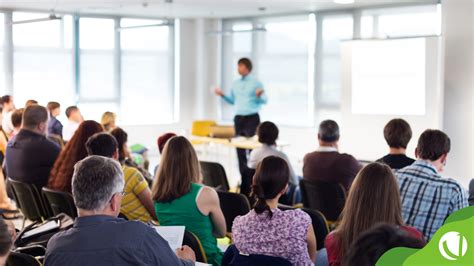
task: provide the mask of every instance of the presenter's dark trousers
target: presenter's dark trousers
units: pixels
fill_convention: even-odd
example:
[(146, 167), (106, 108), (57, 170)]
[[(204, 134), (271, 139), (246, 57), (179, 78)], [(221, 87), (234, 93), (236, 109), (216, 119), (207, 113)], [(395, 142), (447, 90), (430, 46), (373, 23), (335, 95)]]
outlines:
[[(257, 128), (260, 123), (260, 118), (258, 114), (246, 115), (247, 116), (238, 115), (234, 116), (234, 124), (235, 128), (236, 136), (251, 137), (255, 135)], [(240, 193), (245, 195), (249, 197), (254, 170), (247, 167), (247, 158), (249, 154), (250, 150), (242, 149), (237, 148), (237, 154), (239, 166), (239, 170), (241, 175), (241, 184)]]

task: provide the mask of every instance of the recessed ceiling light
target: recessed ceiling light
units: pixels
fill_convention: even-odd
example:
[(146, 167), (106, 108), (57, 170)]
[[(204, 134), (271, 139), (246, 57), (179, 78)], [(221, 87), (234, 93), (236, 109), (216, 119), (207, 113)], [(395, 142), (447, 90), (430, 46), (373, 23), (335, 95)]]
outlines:
[(334, 3), (339, 4), (351, 4), (355, 2), (355, 0), (334, 0)]

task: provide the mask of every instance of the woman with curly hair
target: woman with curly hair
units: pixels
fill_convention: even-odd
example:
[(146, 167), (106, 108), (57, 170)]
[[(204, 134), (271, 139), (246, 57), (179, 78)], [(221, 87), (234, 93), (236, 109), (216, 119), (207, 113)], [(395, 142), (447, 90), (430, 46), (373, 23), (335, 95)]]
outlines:
[(69, 141), (59, 155), (51, 171), (47, 187), (51, 189), (68, 192), (71, 193), (71, 184), (74, 166), (77, 162), (87, 157), (87, 152), (85, 144), (90, 137), (96, 133), (104, 131), (102, 125), (92, 120), (89, 120), (82, 123)]

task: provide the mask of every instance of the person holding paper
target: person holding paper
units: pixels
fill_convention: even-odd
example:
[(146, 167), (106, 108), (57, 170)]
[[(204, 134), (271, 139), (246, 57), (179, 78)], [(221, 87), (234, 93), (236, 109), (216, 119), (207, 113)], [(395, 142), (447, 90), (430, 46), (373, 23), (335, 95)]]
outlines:
[[(228, 103), (234, 106), (235, 112), (234, 123), (235, 131), (237, 136), (250, 137), (254, 136), (257, 128), (260, 123), (260, 118), (258, 113), (263, 105), (267, 103), (268, 99), (263, 89), (263, 84), (250, 74), (252, 70), (252, 62), (247, 58), (241, 58), (238, 62), (238, 72), (241, 77), (240, 79), (234, 81), (229, 94), (224, 94), (221, 88), (215, 88), (215, 94), (219, 96)], [(247, 162), (248, 150), (237, 148), (237, 153), (239, 165), (239, 170), (242, 176), (241, 193), (248, 196), (250, 192), (250, 186), (252, 175), (247, 166)]]
[(118, 265), (194, 265), (195, 255), (191, 248), (184, 246), (174, 252), (166, 241), (158, 234), (154, 228), (139, 221), (128, 221), (117, 217), (120, 211), (121, 202), (123, 197), (124, 178), (120, 163), (112, 159), (94, 155), (86, 158), (76, 164), (72, 180), (72, 193), (79, 217), (75, 220), (73, 228), (56, 234), (48, 242), (44, 265), (51, 266)]

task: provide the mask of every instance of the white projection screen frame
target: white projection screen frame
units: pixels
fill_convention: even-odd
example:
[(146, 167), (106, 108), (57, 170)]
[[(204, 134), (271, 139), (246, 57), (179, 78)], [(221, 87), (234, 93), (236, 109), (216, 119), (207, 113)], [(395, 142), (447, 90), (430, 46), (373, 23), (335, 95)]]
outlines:
[[(341, 137), (341, 144), (346, 152), (353, 153), (358, 159), (374, 160), (379, 158), (387, 152), (387, 146), (383, 137), (383, 127), (392, 118), (402, 118), (408, 121), (412, 127), (413, 137), (408, 148), (408, 154), (413, 157), (418, 136), (427, 128), (440, 128), (442, 124), (442, 94), (440, 60), (440, 37), (421, 37), (416, 38), (377, 40), (356, 40), (343, 42), (341, 47), (342, 63), (342, 97), (341, 101), (342, 125), (345, 135)], [(354, 70), (354, 67), (364, 68)], [(359, 87), (353, 88), (354, 83)], [(367, 58), (366, 62), (359, 62)], [(401, 68), (399, 65), (406, 62)], [(418, 75), (424, 75), (421, 79)]]

